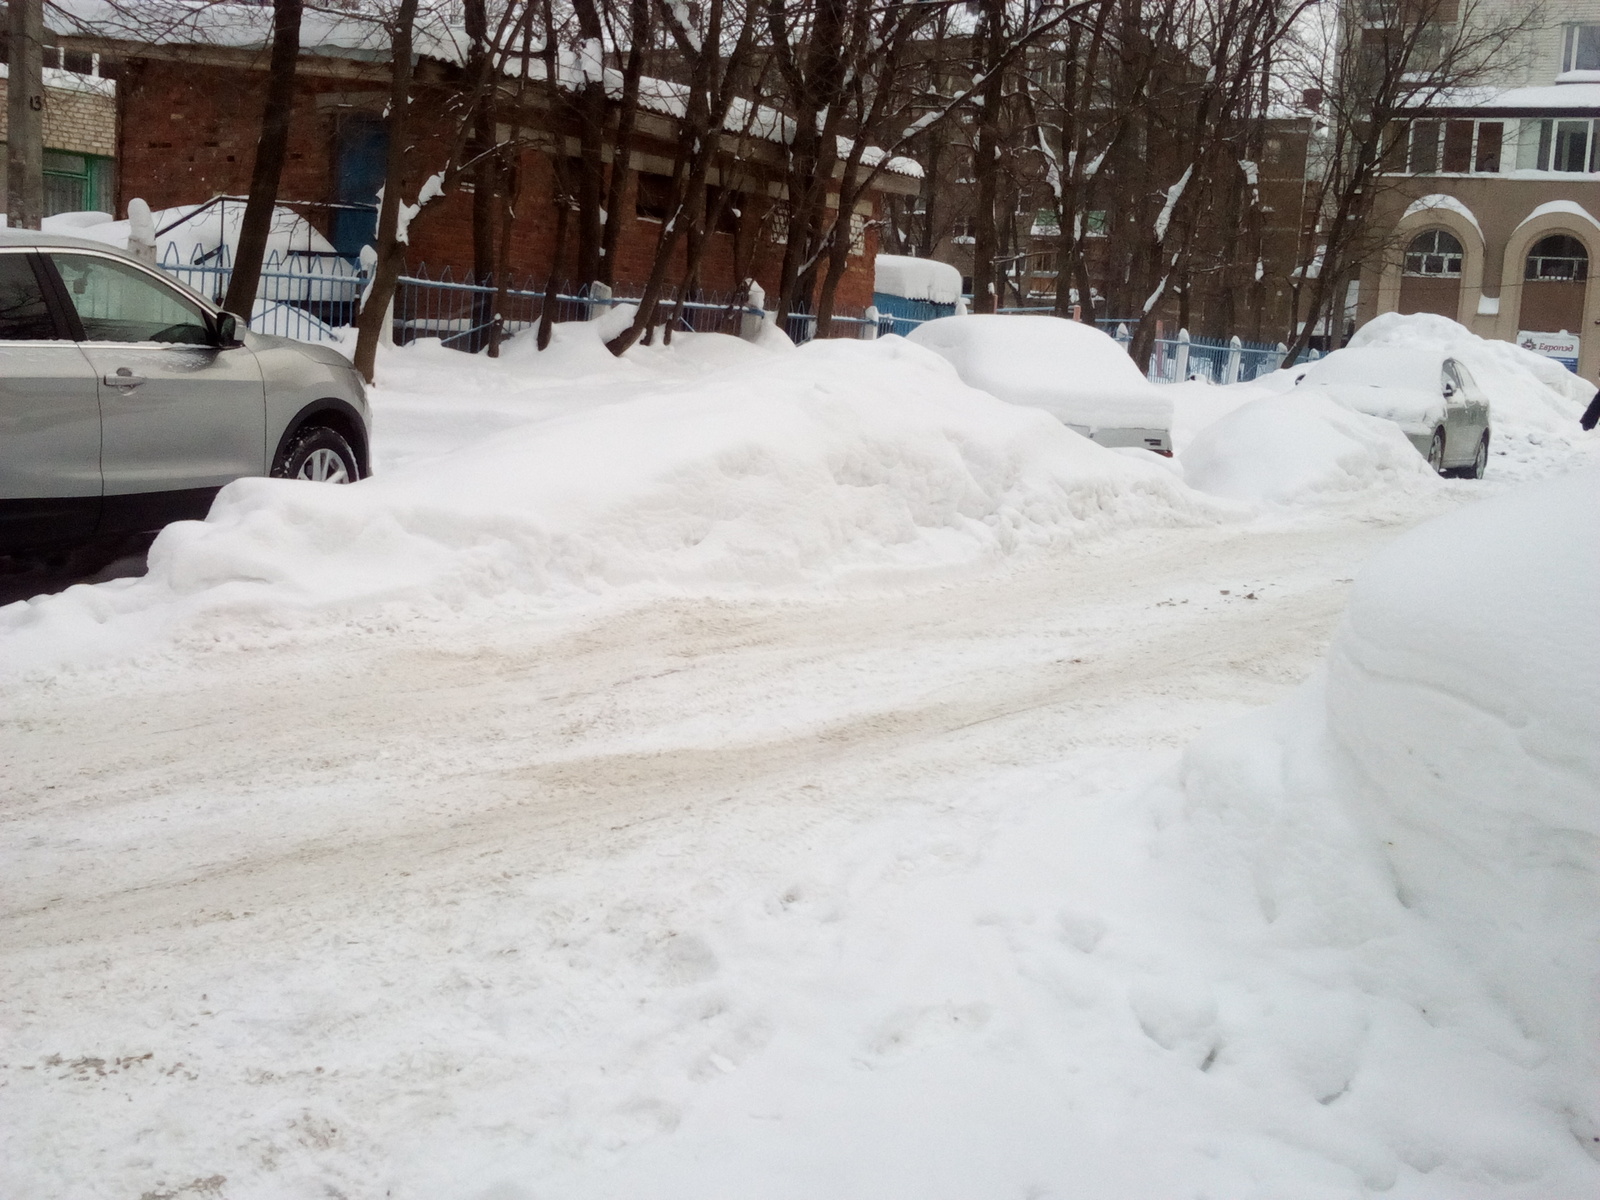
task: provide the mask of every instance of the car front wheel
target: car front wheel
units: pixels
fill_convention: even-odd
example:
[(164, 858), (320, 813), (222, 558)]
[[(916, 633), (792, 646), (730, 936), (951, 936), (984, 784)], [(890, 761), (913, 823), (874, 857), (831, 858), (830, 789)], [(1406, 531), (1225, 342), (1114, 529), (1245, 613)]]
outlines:
[(1437, 429), (1434, 434), (1427, 456), (1428, 465), (1438, 474), (1443, 474), (1443, 460), (1445, 452), (1445, 433), (1443, 429)]
[(359, 466), (354, 453), (346, 439), (333, 429), (323, 426), (312, 426), (298, 432), (284, 449), (272, 470), (272, 477), (342, 484), (352, 483), (360, 478)]

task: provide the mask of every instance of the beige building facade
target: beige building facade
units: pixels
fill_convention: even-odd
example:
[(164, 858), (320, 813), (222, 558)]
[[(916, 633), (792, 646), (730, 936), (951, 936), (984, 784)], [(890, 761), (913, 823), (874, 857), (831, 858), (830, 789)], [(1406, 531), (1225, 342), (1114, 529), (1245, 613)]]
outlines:
[(1362, 273), (1358, 324), (1385, 312), (1431, 312), (1450, 317), (1482, 336), (1518, 342), (1571, 365), (1592, 382), (1600, 373), (1600, 284), (1595, 267), (1600, 261), (1600, 0), (1551, 4), (1545, 24), (1531, 33), (1522, 53), (1512, 56), (1504, 87), (1483, 89), (1467, 103), (1433, 109), (1410, 122), (1405, 150), (1376, 200), (1375, 221), (1384, 236), (1384, 252)]

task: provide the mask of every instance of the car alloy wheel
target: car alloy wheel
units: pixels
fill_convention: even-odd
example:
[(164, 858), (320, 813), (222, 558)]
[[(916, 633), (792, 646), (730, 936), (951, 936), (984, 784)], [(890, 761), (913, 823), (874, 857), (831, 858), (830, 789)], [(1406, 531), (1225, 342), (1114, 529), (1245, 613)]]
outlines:
[(1431, 442), (1427, 458), (1429, 466), (1438, 474), (1443, 474), (1443, 462), (1445, 451), (1445, 432), (1441, 429), (1436, 431)]
[(349, 472), (338, 454), (330, 448), (322, 447), (314, 450), (305, 458), (295, 478), (319, 482), (342, 484), (350, 482)]
[(299, 431), (281, 453), (271, 472), (274, 477), (337, 484), (350, 484), (362, 478), (358, 461), (348, 442), (340, 433), (326, 426), (310, 426)]

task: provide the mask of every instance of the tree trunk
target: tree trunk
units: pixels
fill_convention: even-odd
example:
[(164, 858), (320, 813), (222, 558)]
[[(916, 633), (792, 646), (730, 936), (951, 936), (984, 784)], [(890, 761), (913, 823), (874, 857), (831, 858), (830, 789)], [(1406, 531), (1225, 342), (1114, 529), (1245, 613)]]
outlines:
[(988, 75), (981, 93), (982, 102), (974, 167), (978, 183), (974, 235), (974, 313), (993, 313), (998, 306), (997, 263), (999, 244), (996, 209), (999, 197), (1001, 108), (1004, 100), (1004, 71), (998, 68), (1005, 52), (1004, 39), (1005, 0), (986, 0), (983, 63)]
[(274, 0), (274, 32), (269, 65), (267, 96), (256, 151), (251, 183), (224, 307), (247, 322), (252, 314), (273, 218), (283, 165), (286, 159), (303, 8), (302, 0)]
[(606, 218), (602, 232), (600, 256), (597, 279), (608, 286), (614, 284), (616, 275), (615, 257), (624, 221), (622, 214), (627, 182), (631, 174), (630, 164), (632, 139), (636, 118), (645, 44), (649, 37), (649, 0), (631, 0), (629, 25), (631, 42), (623, 76), (623, 84), (606, 199)]
[[(466, 64), (468, 84), (474, 96), (467, 150), (473, 189), (471, 210), (474, 283), (483, 288), (496, 276), (495, 236), (498, 159), (494, 152), (496, 135), (496, 104), (499, 81), (492, 78), (486, 0), (464, 0), (463, 21), (468, 39)], [(496, 309), (496, 295), (485, 291), (474, 293), (467, 350), (475, 352), (486, 345), (497, 346), (497, 338), (492, 326)]]
[(403, 254), (398, 236), (400, 196), (406, 177), (406, 158), (408, 149), (410, 93), (413, 74), (412, 35), (419, 0), (400, 0), (392, 37), (387, 159), (384, 190), (379, 214), (374, 279), (357, 321), (358, 334), (354, 362), (356, 369), (368, 383), (373, 382), (376, 352), (399, 276)]
[(7, 152), (7, 199), (8, 225), (12, 228), (39, 229), (44, 215), (42, 164), (42, 127), (44, 100), (42, 77), (43, 30), (42, 0), (12, 0), (9, 7), (10, 83), (8, 99), (9, 134)]

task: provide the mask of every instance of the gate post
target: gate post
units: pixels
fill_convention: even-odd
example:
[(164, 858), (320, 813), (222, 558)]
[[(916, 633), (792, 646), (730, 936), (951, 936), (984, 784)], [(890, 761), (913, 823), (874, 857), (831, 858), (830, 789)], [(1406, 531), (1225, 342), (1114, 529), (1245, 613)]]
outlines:
[(1239, 382), (1242, 353), (1242, 344), (1239, 336), (1235, 335), (1230, 339), (1224, 382), (1229, 385)]
[(1191, 341), (1191, 337), (1187, 329), (1180, 328), (1177, 339), (1175, 382), (1183, 382), (1189, 378), (1189, 364)]

